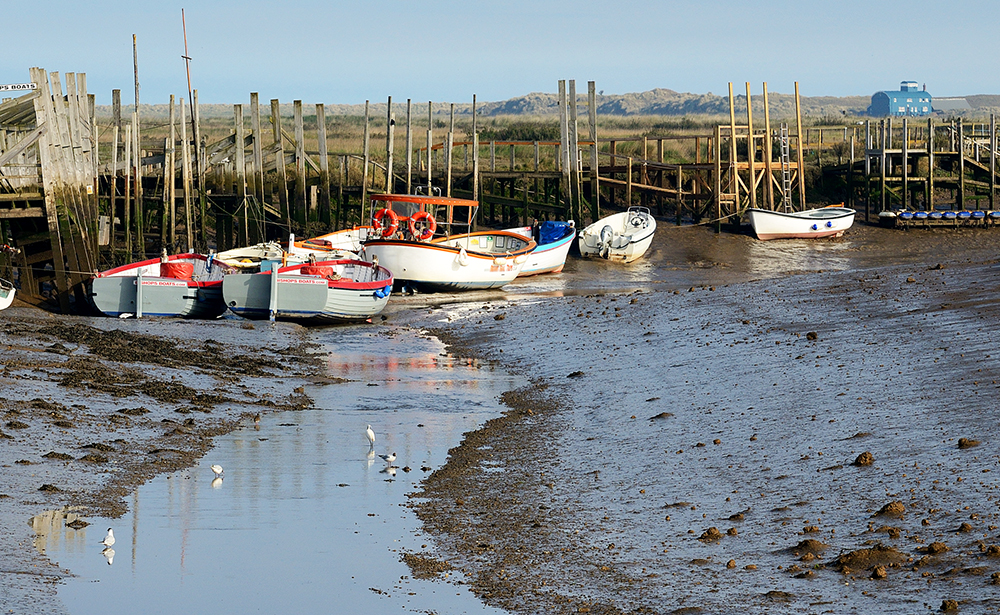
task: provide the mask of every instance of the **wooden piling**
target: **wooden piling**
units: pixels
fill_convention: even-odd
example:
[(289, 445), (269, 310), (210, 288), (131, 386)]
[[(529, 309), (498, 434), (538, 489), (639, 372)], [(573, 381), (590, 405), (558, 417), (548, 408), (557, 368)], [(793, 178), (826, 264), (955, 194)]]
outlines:
[(764, 197), (768, 210), (774, 210), (774, 181), (772, 161), (773, 159), (773, 142), (770, 123), (769, 110), (769, 103), (767, 83), (763, 82), (763, 89), (764, 118), (765, 128), (764, 155), (764, 166), (766, 178)]
[(235, 104), (234, 108), (235, 148), (235, 158), (234, 162), (236, 173), (236, 195), (239, 203), (237, 211), (237, 218), (239, 222), (239, 239), (242, 245), (246, 245), (259, 242), (250, 240), (251, 236), (260, 236), (249, 229), (256, 224), (247, 198), (246, 183), (246, 177), (245, 150), (244, 146), (245, 140), (245, 133), (243, 117), (243, 108), (242, 104)]
[(316, 104), (317, 130), (320, 169), (319, 174), (319, 219), (327, 228), (331, 223), (331, 197), (329, 159), (327, 139), (327, 129), (325, 115), (325, 104)]
[(387, 100), (386, 131), (386, 166), (385, 193), (394, 193), (393, 169), (394, 163), (393, 157), (394, 149), (394, 129), (395, 123), (394, 114), (392, 108), (392, 98), (390, 95)]
[(800, 204), (800, 210), (806, 210), (805, 180), (804, 174), (805, 168), (804, 161), (802, 135), (801, 105), (799, 91), (798, 82), (796, 81), (794, 86), (795, 92), (796, 126), (797, 172)]
[(406, 194), (412, 194), (412, 173), (413, 151), (413, 140), (411, 106), (411, 99), (407, 99), (406, 116)]
[(750, 208), (757, 208), (757, 201), (756, 196), (757, 176), (755, 166), (755, 156), (754, 131), (752, 111), (750, 83), (745, 81), (747, 108), (748, 136), (748, 165), (750, 177), (750, 181), (748, 188), (750, 195)]
[(266, 202), (264, 186), (263, 147), (259, 100), (258, 92), (252, 92), (250, 96), (251, 114), (252, 148), (252, 161), (253, 195), (260, 207), (264, 210)]
[[(599, 203), (600, 199), (599, 184), (599, 164), (598, 159), (599, 153), (597, 139), (597, 116), (596, 93), (596, 85), (594, 81), (588, 81), (588, 112), (589, 138), (591, 142), (590, 170), (591, 209), (590, 213), (592, 222), (600, 219), (600, 208)], [(584, 221), (580, 220), (581, 228)]]
[(280, 114), (280, 104), (278, 99), (271, 99), (272, 147), (275, 153), (275, 160), (277, 179), (277, 194), (280, 207), (280, 212), (284, 219), (286, 232), (290, 231), (292, 215), (287, 190), (287, 179), (286, 162)]
[(309, 222), (309, 215), (306, 194), (306, 160), (304, 142), (304, 132), (302, 106), (302, 100), (293, 100), (293, 106), (294, 136), (296, 175), (295, 208), (295, 217), (303, 226)]
[(193, 177), (191, 159), (191, 144), (188, 139), (184, 100), (180, 99), (180, 118), (182, 150), (182, 181), (184, 196), (185, 224), (185, 237), (186, 241), (185, 252), (191, 252), (195, 250), (194, 242), (193, 215), (192, 183)]

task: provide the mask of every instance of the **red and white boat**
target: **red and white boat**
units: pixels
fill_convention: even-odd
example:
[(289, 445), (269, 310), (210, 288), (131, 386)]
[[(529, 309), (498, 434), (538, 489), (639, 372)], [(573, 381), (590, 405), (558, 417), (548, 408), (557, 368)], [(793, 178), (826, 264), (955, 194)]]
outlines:
[(89, 296), (95, 308), (105, 315), (123, 317), (162, 316), (192, 318), (215, 318), (227, 311), (222, 294), (222, 283), (224, 275), (234, 272), (234, 268), (211, 257), (199, 254), (185, 253), (133, 263), (98, 273), (89, 283), (90, 289)]
[(238, 315), (250, 319), (263, 319), (293, 321), (305, 324), (324, 324), (367, 320), (384, 309), (392, 290), (393, 276), (387, 268), (354, 259), (341, 259), (292, 265), (279, 268), (276, 274), (272, 271), (253, 274), (229, 274), (223, 279), (222, 291), (227, 307)]
[[(472, 229), (479, 203), (469, 200), (417, 195), (372, 194), (373, 225), (380, 229), (378, 236), (364, 242), (362, 253), (364, 259), (388, 268), (400, 284), (425, 292), (456, 291), (500, 288), (516, 278), (537, 244), (531, 239), (510, 231), (486, 231), (451, 234), (453, 228)], [(441, 236), (436, 236), (439, 228), (445, 229)]]
[(748, 209), (749, 221), (758, 239), (763, 240), (790, 238), (808, 238), (839, 237), (853, 225), (856, 211), (839, 205), (825, 207), (797, 212), (784, 212), (753, 208)]

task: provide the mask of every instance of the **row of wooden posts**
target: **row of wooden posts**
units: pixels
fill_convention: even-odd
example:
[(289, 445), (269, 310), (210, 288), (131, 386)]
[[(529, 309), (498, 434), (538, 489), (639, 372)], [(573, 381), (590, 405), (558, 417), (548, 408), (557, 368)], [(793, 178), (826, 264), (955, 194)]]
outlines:
[[(825, 171), (847, 175), (846, 201), (860, 196), (880, 209), (914, 198), (914, 161), (919, 154), (960, 167), (955, 183), (961, 201), (969, 184), (964, 175), (970, 156), (934, 151), (935, 136), (948, 129), (951, 149), (989, 152), (988, 181), (973, 180), (972, 190), (989, 190), (990, 208), (994, 205), (996, 140), (995, 121), (966, 135), (962, 126), (926, 126), (926, 149), (909, 149), (919, 130), (903, 121), (901, 141), (890, 123), (866, 124), (863, 161), (854, 154), (860, 126), (803, 128), (797, 84), (795, 128), (772, 128), (766, 82), (763, 91), (763, 127), (755, 123), (749, 83), (746, 87), (746, 124), (737, 124), (735, 99), (731, 83), (729, 124), (716, 125), (712, 133), (617, 139), (598, 138), (595, 83), (587, 83), (587, 138), (580, 138), (576, 81), (559, 81), (560, 141), (480, 141), (475, 96), (473, 100), (471, 140), (456, 140), (454, 104), (443, 139), (434, 138), (434, 107), (428, 102), (426, 135), (416, 136), (414, 104), (405, 104), (405, 160), (396, 161), (396, 108), (388, 98), (384, 156), (373, 152), (370, 106), (366, 103), (362, 152), (329, 152), (324, 105), (316, 105), (318, 151), (307, 151), (303, 102), (294, 101), (291, 130), (285, 128), (278, 99), (270, 101), (270, 118), (263, 117), (257, 92), (250, 95), (248, 131), (243, 105), (234, 105), (232, 134), (211, 144), (201, 136), (197, 90), (185, 101), (171, 96), (167, 134), (156, 148), (143, 138), (138, 105), (123, 119), (120, 90), (113, 91), (109, 162), (98, 165), (100, 144), (93, 96), (86, 93), (85, 75), (67, 75), (67, 94), (63, 96), (59, 74), (32, 69), (36, 92), (0, 106), (0, 116), (31, 107), (35, 117), (14, 131), (0, 133), (0, 169), (13, 161), (29, 168), (36, 142), (40, 190), (24, 181), (0, 196), (0, 220), (44, 218), (52, 236), (50, 262), (61, 303), (93, 270), (113, 260), (134, 259), (161, 249), (206, 251), (262, 241), (294, 230), (333, 229), (365, 222), (361, 213), (369, 192), (426, 191), (481, 201), (480, 222), (488, 224), (524, 224), (537, 217), (596, 221), (604, 209), (643, 205), (666, 217), (698, 223), (737, 223), (747, 207), (806, 208), (805, 164), (807, 151), (816, 154), (816, 164), (824, 170), (824, 152), (849, 157), (848, 163), (827, 164)], [(951, 179), (937, 181), (931, 172), (924, 182), (925, 201), (933, 206), (935, 188), (951, 187)], [(666, 146), (694, 153), (689, 161), (665, 161)], [(23, 260), (31, 286), (47, 277), (30, 278), (41, 261)], [(894, 192), (893, 168), (901, 168), (901, 196)], [(265, 142), (264, 121), (270, 122), (270, 143)]]

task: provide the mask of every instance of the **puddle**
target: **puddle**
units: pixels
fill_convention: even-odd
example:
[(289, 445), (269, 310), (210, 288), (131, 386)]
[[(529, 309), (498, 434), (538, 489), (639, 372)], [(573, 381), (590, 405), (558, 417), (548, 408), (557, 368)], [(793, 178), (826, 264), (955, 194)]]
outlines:
[[(91, 525), (77, 530), (66, 526), (76, 515), (56, 510), (34, 518), (36, 548), (76, 576), (59, 588), (59, 596), (70, 613), (132, 614), (140, 604), (144, 613), (210, 612), (215, 613), (277, 612), (290, 613), (369, 612), (502, 613), (485, 606), (460, 585), (444, 582), (446, 572), (434, 580), (415, 579), (401, 557), (405, 552), (434, 557), (433, 542), (421, 533), (405, 497), (431, 469), (439, 468), (463, 435), (500, 411), (496, 396), (524, 383), (507, 374), (447, 355), (438, 340), (385, 328), (360, 327), (316, 330), (315, 340), (329, 348), (325, 376), (349, 382), (308, 388), (316, 408), (263, 416), (258, 429), (249, 428), (216, 438), (214, 449), (193, 468), (158, 477), (128, 497), (129, 513), (118, 519), (87, 518)], [(102, 552), (108, 526), (115, 529), (114, 553)], [(394, 475), (377, 455), (396, 452)], [(372, 452), (364, 430), (369, 423), (377, 434)], [(223, 478), (215, 478), (213, 463), (224, 467)]]

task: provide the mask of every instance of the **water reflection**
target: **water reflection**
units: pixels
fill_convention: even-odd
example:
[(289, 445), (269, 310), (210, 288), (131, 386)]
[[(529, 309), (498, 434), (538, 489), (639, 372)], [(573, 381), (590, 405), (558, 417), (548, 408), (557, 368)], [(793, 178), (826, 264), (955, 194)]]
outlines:
[[(524, 384), (512, 377), (442, 356), (443, 346), (435, 340), (410, 336), (403, 340), (371, 336), (368, 329), (346, 329), (314, 333), (320, 343), (327, 343), (331, 364), (348, 381), (306, 390), (317, 402), (313, 409), (262, 417), (257, 429), (250, 428), (217, 438), (210, 462), (226, 469), (209, 483), (210, 463), (157, 478), (134, 493), (127, 516), (114, 520), (120, 554), (104, 549), (97, 538), (86, 544), (84, 532), (65, 527), (68, 511), (53, 511), (35, 519), (37, 548), (78, 576), (61, 587), (58, 593), (70, 614), (91, 612), (100, 603), (102, 615), (141, 612), (284, 613), (375, 612), (389, 609), (441, 613), (493, 613), (460, 586), (412, 578), (399, 556), (404, 551), (426, 552), (431, 538), (419, 535), (417, 521), (403, 503), (426, 473), (409, 469), (439, 467), (464, 433), (499, 413), (496, 399), (502, 392)], [(380, 452), (396, 452), (393, 461), (375, 466), (376, 451), (362, 435), (368, 423), (377, 434)], [(364, 368), (364, 377), (352, 370)]]

